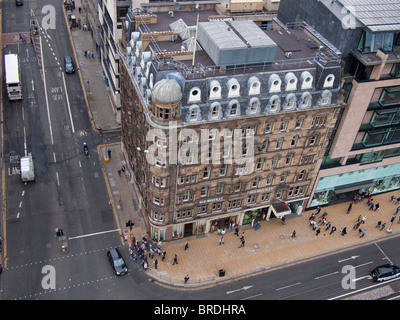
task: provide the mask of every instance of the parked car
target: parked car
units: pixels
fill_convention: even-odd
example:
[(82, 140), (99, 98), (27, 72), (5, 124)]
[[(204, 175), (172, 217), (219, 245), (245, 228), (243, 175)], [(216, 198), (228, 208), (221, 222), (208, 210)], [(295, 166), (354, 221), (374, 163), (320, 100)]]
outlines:
[(74, 65), (71, 57), (69, 56), (65, 56), (64, 62), (65, 66), (65, 72), (68, 73), (73, 73), (75, 72), (74, 67)]
[(394, 265), (387, 264), (376, 267), (372, 270), (371, 271), (371, 275), (374, 280), (378, 282), (380, 282), (390, 280), (395, 278), (400, 277), (400, 268)]
[(124, 275), (128, 270), (124, 260), (121, 255), (118, 249), (116, 248), (112, 248), (114, 249), (110, 249), (107, 253), (107, 255), (116, 275)]
[(16, 0), (16, 6), (19, 6), (23, 5), (23, 0)]

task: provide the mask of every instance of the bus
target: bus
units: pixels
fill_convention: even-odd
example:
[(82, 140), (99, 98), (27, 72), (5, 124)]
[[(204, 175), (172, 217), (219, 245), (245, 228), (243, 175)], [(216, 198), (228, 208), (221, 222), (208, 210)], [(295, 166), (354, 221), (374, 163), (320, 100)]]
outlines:
[(22, 92), (22, 88), (20, 78), (18, 54), (7, 54), (4, 56), (5, 66), (5, 77), (6, 89), (8, 97), (8, 100), (23, 100)]

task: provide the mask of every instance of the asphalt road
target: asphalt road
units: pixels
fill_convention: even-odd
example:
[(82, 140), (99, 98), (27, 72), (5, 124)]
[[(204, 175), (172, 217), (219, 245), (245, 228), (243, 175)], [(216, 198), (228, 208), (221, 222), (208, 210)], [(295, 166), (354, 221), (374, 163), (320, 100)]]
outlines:
[[(61, 8), (61, 1), (49, 1), (45, 5), (53, 5), (56, 10), (56, 29), (49, 29), (41, 35), (41, 50), (36, 53), (31, 43), (9, 44), (2, 52), (18, 53), (20, 59), (24, 100), (19, 102), (9, 102), (3, 93), (4, 135), (4, 156), (6, 195), (5, 227), (3, 225), (5, 268), (1, 283), (1, 299), (35, 298), (35, 294), (43, 291), (42, 281), (45, 275), (43, 267), (49, 265), (55, 268), (57, 283), (84, 283), (93, 279), (101, 279), (112, 275), (111, 268), (105, 257), (106, 248), (122, 245), (112, 210), (109, 205), (107, 191), (96, 150), (100, 138), (92, 132), (82, 91), (77, 74), (64, 74), (63, 61), (65, 55), (73, 56), (65, 21)], [(3, 32), (29, 32), (30, 19), (35, 18), (42, 22), (41, 1), (26, 1), (23, 7), (16, 8), (13, 1), (3, 3)], [(19, 175), (19, 158), (31, 151), (34, 158), (36, 178), (34, 183), (23, 184)], [(54, 231), (55, 226), (62, 228), (68, 237), (73, 238), (68, 245), (70, 253), (80, 253), (66, 260), (66, 253), (62, 253)], [(64, 298), (69, 299), (84, 298), (79, 293), (68, 291)], [(84, 156), (82, 145), (84, 141), (89, 144), (90, 156)], [(86, 254), (94, 250), (99, 250), (100, 254)], [(87, 294), (86, 298), (96, 298), (96, 295)]]

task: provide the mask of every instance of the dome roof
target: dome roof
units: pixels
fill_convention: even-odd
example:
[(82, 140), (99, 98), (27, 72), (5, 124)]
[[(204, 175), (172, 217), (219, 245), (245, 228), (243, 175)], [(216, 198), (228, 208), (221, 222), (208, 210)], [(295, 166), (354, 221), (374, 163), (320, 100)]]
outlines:
[(179, 101), (182, 97), (181, 87), (175, 79), (162, 79), (156, 83), (153, 89), (153, 95), (152, 93), (153, 98), (160, 102), (165, 103), (173, 103)]

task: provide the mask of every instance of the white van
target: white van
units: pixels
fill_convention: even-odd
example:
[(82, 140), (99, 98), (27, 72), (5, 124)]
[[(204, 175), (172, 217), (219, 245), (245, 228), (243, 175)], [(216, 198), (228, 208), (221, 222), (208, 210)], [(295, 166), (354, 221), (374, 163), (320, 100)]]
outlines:
[(22, 181), (26, 182), (35, 180), (34, 166), (32, 156), (30, 152), (28, 155), (29, 156), (21, 157), (20, 160), (20, 167), (21, 177)]

